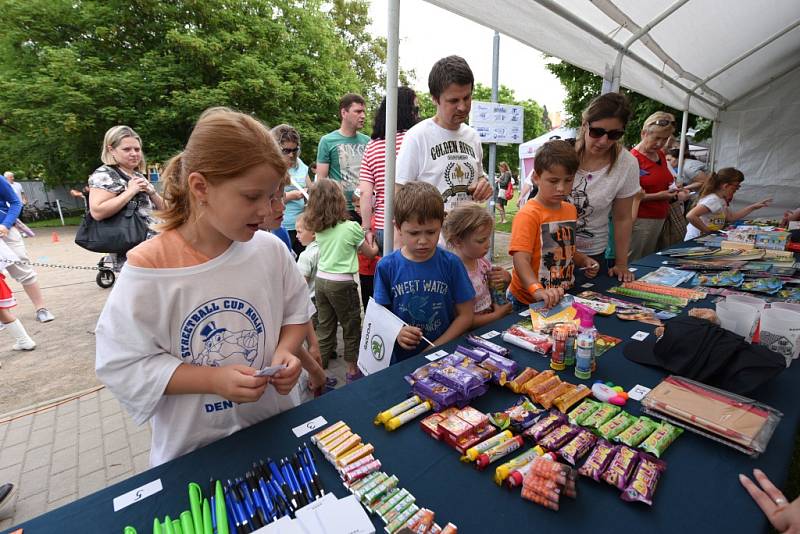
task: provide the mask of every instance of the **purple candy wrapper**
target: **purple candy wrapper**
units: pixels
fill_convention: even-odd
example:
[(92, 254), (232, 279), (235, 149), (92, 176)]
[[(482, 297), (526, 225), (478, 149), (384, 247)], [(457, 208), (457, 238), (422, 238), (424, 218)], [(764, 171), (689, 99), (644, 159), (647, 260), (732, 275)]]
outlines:
[(581, 467), (577, 472), (581, 475), (589, 477), (597, 481), (601, 481), (601, 476), (614, 458), (620, 446), (611, 444), (604, 439), (600, 439), (597, 443), (584, 464)]
[(422, 366), (416, 369), (410, 374), (405, 376), (404, 379), (407, 381), (409, 385), (413, 386), (416, 381), (426, 378), (430, 377), (432, 371), (445, 365), (439, 361), (435, 361)]
[(509, 349), (501, 346), (479, 337), (471, 335), (467, 337), (467, 341), (472, 345), (479, 348), (490, 352), (496, 354), (503, 356), (507, 356), (509, 353)]
[(662, 473), (666, 468), (665, 462), (645, 453), (639, 453), (640, 461), (621, 497), (624, 501), (640, 501), (645, 503), (651, 505), (658, 481)]
[(601, 476), (603, 480), (621, 490), (624, 490), (638, 461), (638, 453), (632, 448), (622, 445), (615, 455), (609, 466)]
[(591, 450), (597, 440), (596, 436), (587, 430), (581, 428), (578, 433), (574, 435), (572, 439), (559, 449), (558, 454), (571, 465), (575, 466), (578, 460)]
[(476, 348), (469, 348), (459, 344), (456, 348), (456, 352), (467, 356), (476, 362), (480, 362), (484, 360), (488, 355), (489, 357), (489, 352), (483, 349), (475, 347)]
[(492, 372), (493, 378), (493, 382), (502, 386), (508, 381), (513, 380), (518, 371), (518, 366), (516, 362), (508, 358), (494, 354), (491, 354), (478, 365)]
[(553, 409), (549, 414), (545, 415), (524, 432), (523, 435), (538, 443), (538, 441), (545, 437), (548, 433), (557, 427), (567, 422), (566, 417), (561, 413)]
[(412, 387), (412, 392), (422, 398), (432, 402), (435, 411), (439, 411), (443, 409), (456, 404), (460, 399), (459, 393), (443, 384), (442, 384), (431, 378), (424, 378), (416, 381)]
[(580, 427), (567, 424), (563, 424), (546, 433), (548, 434), (538, 441), (538, 445), (547, 450), (552, 451), (556, 451), (571, 440), (580, 430)]
[(479, 386), (483, 383), (480, 378), (459, 368), (451, 366), (446, 366), (432, 371), (431, 377), (454, 390), (466, 396), (469, 395), (470, 391)]

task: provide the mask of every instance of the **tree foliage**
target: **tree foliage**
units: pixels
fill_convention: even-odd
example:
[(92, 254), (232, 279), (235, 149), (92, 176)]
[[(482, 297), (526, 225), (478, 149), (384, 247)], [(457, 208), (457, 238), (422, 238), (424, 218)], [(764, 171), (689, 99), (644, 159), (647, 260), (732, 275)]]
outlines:
[[(567, 125), (574, 127), (579, 127), (581, 123), (581, 114), (588, 105), (590, 101), (601, 93), (602, 85), (602, 77), (591, 73), (580, 68), (562, 61), (563, 62), (547, 63), (546, 68), (558, 78), (566, 91), (567, 95), (564, 101), (565, 112), (568, 116)], [(633, 146), (639, 142), (642, 127), (646, 118), (656, 111), (665, 111), (673, 114), (678, 122), (677, 128), (679, 132), (682, 111), (675, 109), (635, 92), (623, 88), (623, 92), (628, 96), (633, 114), (626, 128), (626, 134), (623, 141), (626, 146)], [(694, 128), (698, 120), (697, 116), (690, 114), (688, 124), (688, 128)]]
[(182, 147), (198, 115), (210, 106), (228, 106), (252, 114), (270, 125), (288, 121), (300, 131), (305, 147), (315, 147), (320, 136), (338, 126), (338, 99), (346, 92), (358, 92), (374, 99), (384, 75), (385, 42), (367, 34), (367, 0), (219, 0), (80, 0), (0, 0), (0, 145), (0, 168), (18, 170), (21, 177), (41, 176), (51, 184), (82, 181), (98, 165), (103, 133), (114, 124), (130, 124), (142, 137), (149, 161), (164, 161)]
[[(525, 141), (535, 138), (549, 130), (547, 126), (549, 119), (545, 120), (546, 116), (542, 107), (534, 99), (520, 100), (516, 97), (514, 90), (504, 85), (500, 85), (498, 92), (498, 102), (523, 106), (524, 114), (523, 137)], [(508, 163), (516, 176), (519, 161), (517, 144), (497, 145), (497, 163), (504, 161)], [(434, 116), (436, 110), (430, 95), (419, 95), (418, 99), (420, 103), (420, 117), (425, 118)], [(473, 101), (491, 101), (491, 87), (476, 82), (473, 94)], [(484, 144), (484, 166), (488, 167), (488, 144)]]

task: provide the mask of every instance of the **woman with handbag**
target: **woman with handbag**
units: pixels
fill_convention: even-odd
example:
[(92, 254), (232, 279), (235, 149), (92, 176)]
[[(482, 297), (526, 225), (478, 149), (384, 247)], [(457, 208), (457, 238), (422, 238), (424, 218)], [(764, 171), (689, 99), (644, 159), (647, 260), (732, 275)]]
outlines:
[[(88, 180), (89, 188), (89, 213), (92, 219), (97, 222), (111, 219), (120, 213), (123, 209), (131, 211), (130, 215), (144, 221), (146, 225), (141, 225), (140, 221), (120, 219), (113, 222), (117, 225), (130, 224), (134, 234), (139, 233), (139, 238), (131, 241), (143, 241), (155, 233), (148, 230), (152, 221), (151, 212), (154, 208), (160, 210), (164, 209), (165, 205), (163, 200), (143, 174), (146, 168), (141, 146), (141, 138), (132, 128), (122, 125), (111, 127), (105, 134), (101, 154), (101, 160), (104, 164), (94, 171)], [(119, 271), (126, 259), (125, 253), (138, 243), (127, 243), (119, 250), (107, 249), (114, 262), (114, 270)]]
[[(505, 162), (500, 162), (498, 166), (499, 167), (500, 175), (497, 181), (496, 190), (496, 206), (500, 213), (500, 219), (499, 224), (503, 224), (507, 222), (506, 217), (505, 207), (509, 199), (508, 194), (508, 185), (512, 182), (513, 178), (509, 165)], [(512, 193), (511, 197), (513, 197), (513, 188)]]

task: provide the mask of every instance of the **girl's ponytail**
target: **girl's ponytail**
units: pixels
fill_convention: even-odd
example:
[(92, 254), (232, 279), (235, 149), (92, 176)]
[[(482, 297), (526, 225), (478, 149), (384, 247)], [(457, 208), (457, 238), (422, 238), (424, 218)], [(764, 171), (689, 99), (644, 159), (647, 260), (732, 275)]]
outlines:
[(704, 197), (710, 194), (715, 193), (725, 184), (739, 184), (744, 181), (744, 176), (742, 172), (732, 167), (727, 167), (715, 172), (708, 178), (703, 187), (700, 194), (700, 198)]
[(164, 210), (160, 211), (157, 215), (163, 221), (157, 228), (162, 231), (173, 229), (179, 227), (189, 219), (190, 211), (189, 191), (182, 175), (182, 152), (170, 159), (161, 175), (163, 182), (163, 196), (166, 206)]

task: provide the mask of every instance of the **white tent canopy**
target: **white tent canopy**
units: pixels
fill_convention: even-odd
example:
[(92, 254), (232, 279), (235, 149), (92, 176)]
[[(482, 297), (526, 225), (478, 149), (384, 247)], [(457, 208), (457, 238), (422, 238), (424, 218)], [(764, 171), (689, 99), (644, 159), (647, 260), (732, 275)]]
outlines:
[[(747, 185), (768, 185), (782, 188), (783, 194), (775, 199), (781, 208), (800, 203), (799, 163), (800, 137), (796, 135), (800, 121), (798, 72), (800, 68), (800, 0), (676, 0), (564, 0), (427, 0), (433, 4), (498, 31), (538, 50), (610, 79), (617, 73), (617, 83), (675, 108), (686, 109), (695, 114), (715, 120), (715, 167), (734, 165), (744, 171)], [(751, 200), (757, 189), (744, 187), (737, 200)], [(757, 132), (749, 126), (755, 123), (761, 125)]]
[(533, 168), (533, 160), (536, 150), (543, 144), (552, 139), (564, 139), (575, 138), (577, 131), (573, 128), (560, 127), (549, 131), (531, 140), (525, 142), (519, 145), (518, 150), (520, 161), (520, 176), (525, 178)]

